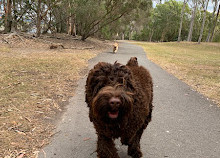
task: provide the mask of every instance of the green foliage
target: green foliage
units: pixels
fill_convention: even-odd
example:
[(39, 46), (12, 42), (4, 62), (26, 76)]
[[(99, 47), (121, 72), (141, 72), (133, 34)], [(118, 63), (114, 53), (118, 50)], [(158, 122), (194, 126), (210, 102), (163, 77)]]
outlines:
[[(149, 41), (151, 36), (152, 36), (151, 42), (152, 41), (177, 41), (178, 37), (178, 32), (180, 24), (181, 15), (181, 11), (183, 4), (183, 2), (173, 0), (169, 0), (169, 1), (164, 2), (164, 4), (157, 4), (155, 8), (150, 12), (151, 16), (147, 19), (148, 21), (142, 29), (142, 30), (133, 36), (133, 39), (138, 40), (140, 40)], [(190, 21), (191, 13), (192, 8), (189, 7), (189, 5), (186, 5), (183, 17), (183, 21), (181, 35), (182, 40), (186, 40), (188, 35)], [(200, 33), (200, 29), (202, 24), (203, 14), (203, 10), (202, 8), (198, 8), (196, 12), (194, 23), (194, 27), (193, 32), (192, 41), (198, 41), (198, 40)], [(203, 37), (202, 41), (205, 41), (208, 34), (209, 29), (212, 25), (213, 23), (211, 19), (212, 13), (208, 12), (207, 11), (206, 17), (206, 21), (203, 33)], [(217, 26), (216, 29), (215, 34), (214, 41), (219, 41), (219, 36), (218, 30), (219, 26)], [(219, 22), (218, 25), (220, 25)]]
[(213, 42), (220, 42), (220, 22), (218, 22), (219, 25), (217, 27), (215, 31), (215, 36)]
[[(94, 36), (106, 39), (129, 39), (149, 41), (177, 41), (181, 18), (181, 12), (183, 5), (183, 1), (171, 0), (164, 1), (164, 3), (157, 4), (155, 8), (152, 8), (152, 0), (74, 0), (41, 0), (40, 11), (42, 32), (56, 32), (69, 33), (69, 31), (74, 32), (72, 35), (76, 34), (81, 36), (83, 41), (90, 36)], [(13, 27), (16, 26), (18, 31), (33, 32), (36, 28), (38, 4), (39, 1), (35, 0), (14, 0), (12, 4), (12, 15)], [(193, 33), (192, 37), (192, 41), (198, 41), (200, 33), (203, 17), (203, 10), (202, 3), (199, 3), (195, 16)], [(188, 35), (192, 9), (188, 2), (185, 7), (181, 33), (181, 39), (186, 40)], [(213, 25), (213, 20), (212, 13), (207, 12), (205, 26), (204, 28), (202, 41), (205, 41)], [(213, 41), (220, 41), (219, 32), (220, 22), (217, 22)], [(5, 25), (4, 20), (5, 15), (3, 10), (2, 18), (0, 22), (0, 26)], [(7, 7), (2, 3), (0, 3), (1, 8)], [(194, 3), (191, 0), (190, 3)]]
[(146, 27), (144, 27), (143, 30), (142, 29), (140, 33), (136, 33), (133, 37), (135, 40), (142, 41), (148, 41), (149, 39), (150, 33), (150, 29)]
[(137, 33), (141, 32), (141, 30), (145, 27), (142, 27), (148, 23), (148, 18), (150, 15), (150, 11), (152, 8), (152, 2), (148, 0), (140, 0), (135, 2), (137, 7), (132, 9), (133, 8), (129, 8), (129, 12), (124, 15), (119, 19), (107, 25), (111, 31), (111, 35), (110, 39), (122, 39), (124, 36), (124, 39), (132, 39), (136, 38)]
[[(181, 10), (183, 3), (172, 0), (168, 1), (163, 4), (159, 4), (152, 10), (148, 25), (142, 30), (141, 35), (137, 36), (139, 37), (146, 37), (141, 40), (149, 40), (149, 37), (147, 39), (146, 36), (152, 35), (153, 33), (152, 40), (155, 41), (176, 41), (178, 37), (179, 21), (180, 23)], [(184, 23), (183, 25), (185, 26), (187, 22), (186, 21), (187, 16), (185, 14), (184, 19)], [(186, 36), (186, 32), (188, 31), (183, 30), (184, 35), (182, 36)], [(187, 14), (188, 10), (188, 6), (187, 5), (185, 11)]]
[(113, 37), (112, 32), (109, 26), (104, 26), (106, 27), (103, 27), (100, 31), (101, 34), (99, 35), (101, 38), (109, 40), (112, 39), (112, 35)]
[[(133, 20), (135, 20), (137, 14), (131, 15), (133, 14), (135, 10), (142, 9), (147, 9), (152, 4), (150, 0), (114, 0), (108, 1), (110, 0), (98, 0), (100, 1), (94, 0), (79, 0), (75, 2), (77, 3), (76, 14), (78, 28), (78, 32), (82, 37), (83, 40), (92, 35), (98, 32), (103, 32), (103, 28), (107, 26), (108, 26), (109, 30), (114, 30), (113, 27), (114, 25), (115, 27), (115, 23), (120, 24), (114, 28), (116, 28), (116, 30), (122, 30), (124, 31), (122, 27), (126, 28), (125, 27), (124, 23), (120, 23), (120, 18), (122, 22), (126, 20), (122, 18), (127, 18), (126, 21), (130, 23)], [(108, 38), (111, 38), (109, 33)]]

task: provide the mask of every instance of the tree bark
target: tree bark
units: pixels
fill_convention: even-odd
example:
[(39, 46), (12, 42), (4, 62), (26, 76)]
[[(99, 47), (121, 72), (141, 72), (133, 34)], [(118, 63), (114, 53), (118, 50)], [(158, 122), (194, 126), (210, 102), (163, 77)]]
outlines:
[[(213, 10), (212, 17), (210, 23), (213, 24), (214, 20), (215, 13), (217, 8), (217, 3), (218, 5), (217, 0), (215, 0), (215, 4)], [(213, 26), (212, 24), (209, 28), (208, 37), (207, 35), (206, 42), (208, 42), (210, 41), (210, 39)]]
[(13, 16), (12, 29), (16, 31), (17, 31), (17, 17), (18, 19), (17, 12), (16, 1), (14, 0), (13, 1)]
[(201, 40), (202, 40), (203, 32), (205, 24), (206, 17), (206, 13), (209, 1), (210, 0), (207, 0), (207, 2), (204, 7), (204, 11), (203, 20), (200, 32), (200, 35), (198, 40), (198, 44), (200, 44)]
[(220, 3), (218, 9), (217, 13), (216, 18), (214, 22), (213, 29), (211, 37), (211, 41), (210, 39), (211, 43), (213, 41), (215, 29), (218, 18), (220, 9)]
[(183, 17), (185, 9), (186, 4), (188, 0), (184, 0), (183, 6), (181, 12), (181, 18), (179, 30), (178, 38), (178, 42), (182, 41), (181, 40), (181, 33), (182, 29)]
[(69, 18), (69, 23), (68, 21), (69, 26), (68, 33), (70, 35), (76, 36), (76, 29), (75, 20), (75, 16), (76, 15), (72, 14), (71, 15)]
[(124, 40), (125, 39), (125, 35), (123, 31), (121, 39)]
[(190, 42), (192, 39), (193, 28), (195, 16), (198, 3), (198, 0), (195, 0), (194, 8), (192, 12), (191, 22), (190, 23), (190, 27), (187, 40), (188, 41)]
[(68, 30), (68, 34), (71, 35), (76, 36), (76, 29), (75, 18), (76, 20), (75, 15), (72, 10), (73, 8), (73, 4), (72, 6), (71, 2), (69, 2), (69, 8), (70, 12), (69, 15), (70, 13), (68, 20), (68, 28), (69, 26)]
[(149, 42), (152, 42), (152, 38), (154, 34), (154, 29), (152, 29), (152, 31), (150, 35)]
[(5, 26), (4, 24), (5, 27), (4, 32), (6, 33), (11, 31), (12, 23), (12, 19), (11, 10), (12, 0), (7, 0), (7, 6), (5, 12)]
[(38, 0), (37, 13), (37, 25), (36, 23), (37, 31), (36, 36), (39, 37), (41, 33), (41, 0)]

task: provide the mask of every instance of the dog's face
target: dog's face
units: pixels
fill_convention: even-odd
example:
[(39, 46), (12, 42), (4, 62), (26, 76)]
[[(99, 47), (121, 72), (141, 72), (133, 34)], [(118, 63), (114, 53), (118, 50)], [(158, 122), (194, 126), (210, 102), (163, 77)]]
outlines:
[(97, 118), (97, 120), (102, 121), (106, 123), (114, 123), (122, 121), (126, 119), (130, 114), (132, 110), (134, 99), (133, 99), (135, 91), (132, 74), (130, 70), (127, 66), (120, 64), (116, 62), (113, 64), (106, 63), (104, 62), (100, 62), (91, 70), (87, 79), (86, 88), (86, 101), (91, 109), (92, 114), (94, 118)]
[(132, 93), (124, 90), (123, 85), (118, 85), (114, 86), (106, 86), (101, 89), (94, 98), (93, 101), (92, 105), (93, 113), (95, 116), (99, 118), (103, 121), (107, 123), (117, 122), (122, 120), (124, 117), (128, 117), (132, 109), (133, 102)]

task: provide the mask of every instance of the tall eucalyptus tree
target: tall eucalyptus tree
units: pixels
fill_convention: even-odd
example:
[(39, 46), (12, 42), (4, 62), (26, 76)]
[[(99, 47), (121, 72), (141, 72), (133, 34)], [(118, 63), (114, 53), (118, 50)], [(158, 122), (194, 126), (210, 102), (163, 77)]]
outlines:
[(218, 18), (220, 10), (220, 5), (219, 3), (218, 9), (215, 20), (213, 26), (213, 28), (211, 36), (211, 40), (210, 41), (212, 42), (214, 37), (215, 29)]
[(202, 41), (203, 32), (205, 24), (206, 18), (206, 14), (209, 1), (210, 0), (203, 0), (203, 10), (204, 8), (203, 20), (200, 32), (200, 36), (199, 37), (198, 42), (200, 45), (201, 39)]
[(178, 38), (178, 42), (182, 41), (181, 40), (181, 36), (182, 26), (184, 13), (186, 4), (188, 1), (189, 0), (184, 0), (183, 5), (181, 12), (181, 18), (179, 30)]
[(195, 17), (198, 4), (198, 1), (200, 0), (192, 0), (193, 4), (194, 2), (194, 8), (193, 6), (191, 18), (189, 31), (187, 41), (191, 41), (192, 39), (193, 28)]
[(210, 25), (207, 38), (206, 37), (206, 42), (209, 42), (210, 40), (211, 35), (213, 30), (214, 18), (215, 20), (214, 16), (215, 18), (215, 13), (217, 9), (218, 3), (219, 0), (212, 0), (212, 3), (214, 3), (213, 7), (213, 11), (211, 20), (210, 23), (209, 21)]

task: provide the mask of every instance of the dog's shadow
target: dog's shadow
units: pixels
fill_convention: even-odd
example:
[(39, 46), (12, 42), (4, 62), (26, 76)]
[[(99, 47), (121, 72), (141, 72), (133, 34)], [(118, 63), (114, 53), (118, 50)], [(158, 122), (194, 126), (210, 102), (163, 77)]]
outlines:
[(116, 54), (118, 53), (110, 52), (106, 52), (109, 54)]

